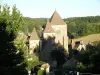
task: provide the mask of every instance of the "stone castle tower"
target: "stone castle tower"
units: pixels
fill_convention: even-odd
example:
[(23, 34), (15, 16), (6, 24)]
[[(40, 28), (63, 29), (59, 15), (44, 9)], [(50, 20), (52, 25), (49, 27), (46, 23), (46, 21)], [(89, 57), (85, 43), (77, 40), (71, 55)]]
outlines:
[(43, 33), (43, 37), (46, 39), (49, 37), (55, 37), (55, 41), (54, 39), (55, 43), (59, 43), (64, 47), (67, 52), (68, 52), (68, 42), (67, 29), (67, 25), (57, 12), (56, 9), (53, 14), (49, 20), (47, 20), (47, 23)]

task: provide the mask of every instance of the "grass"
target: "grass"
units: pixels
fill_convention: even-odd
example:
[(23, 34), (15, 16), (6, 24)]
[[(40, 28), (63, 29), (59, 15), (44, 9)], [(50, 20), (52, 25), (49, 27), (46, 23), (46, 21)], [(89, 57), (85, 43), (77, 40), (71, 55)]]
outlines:
[(88, 44), (89, 40), (91, 42), (100, 41), (100, 34), (90, 34), (92, 35), (85, 36), (75, 39), (73, 39), (73, 44), (77, 41), (83, 40), (84, 45), (85, 44)]

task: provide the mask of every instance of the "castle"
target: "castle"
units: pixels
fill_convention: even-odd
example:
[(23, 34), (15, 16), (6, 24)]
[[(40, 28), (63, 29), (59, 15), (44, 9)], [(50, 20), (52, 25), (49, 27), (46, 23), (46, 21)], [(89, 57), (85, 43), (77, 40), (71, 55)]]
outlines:
[[(68, 42), (67, 29), (67, 25), (57, 12), (56, 9), (50, 19), (47, 20), (46, 27), (43, 29), (42, 34), (43, 38), (46, 39), (49, 37), (55, 37), (54, 42), (57, 43), (58, 43), (64, 47), (68, 54)], [(41, 41), (38, 36), (34, 28), (34, 31), (33, 31), (29, 40), (29, 48), (31, 48), (31, 49), (37, 46), (39, 46)]]

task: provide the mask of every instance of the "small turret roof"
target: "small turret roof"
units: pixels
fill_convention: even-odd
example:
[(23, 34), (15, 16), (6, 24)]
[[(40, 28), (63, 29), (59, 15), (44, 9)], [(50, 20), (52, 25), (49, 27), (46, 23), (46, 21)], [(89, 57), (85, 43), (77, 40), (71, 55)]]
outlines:
[(36, 29), (34, 28), (31, 34), (30, 39), (31, 40), (39, 40), (39, 38), (37, 34)]

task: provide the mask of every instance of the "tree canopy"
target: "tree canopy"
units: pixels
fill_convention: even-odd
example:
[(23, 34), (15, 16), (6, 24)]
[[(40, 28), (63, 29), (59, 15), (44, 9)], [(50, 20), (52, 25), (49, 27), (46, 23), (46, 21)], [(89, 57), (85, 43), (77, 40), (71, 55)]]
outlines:
[[(0, 40), (0, 46), (1, 44), (0, 49), (0, 74), (3, 75), (23, 75), (21, 74), (27, 75), (27, 72), (25, 68), (26, 64), (24, 63), (23, 62), (25, 58), (23, 56), (23, 52), (20, 51), (20, 49), (22, 50), (22, 48), (21, 48), (16, 47), (14, 43), (15, 37), (16, 39), (17, 34), (20, 29), (24, 24), (23, 17), (17, 9), (15, 5), (12, 7), (12, 12), (10, 11), (10, 7), (7, 5), (3, 5), (2, 7), (1, 5), (0, 12), (0, 37), (1, 35)], [(18, 52), (19, 51), (21, 52)]]
[[(79, 53), (81, 54), (77, 57), (76, 58), (78, 61), (77, 67), (80, 72), (84, 72), (87, 73), (85, 72), (90, 73), (99, 73), (100, 71), (100, 67), (99, 69), (100, 65), (100, 58), (99, 60), (100, 54), (100, 48), (99, 41), (97, 45), (95, 44), (98, 42), (94, 42), (94, 45), (87, 45), (87, 50)], [(98, 47), (98, 45), (99, 45), (99, 46)]]
[(100, 16), (88, 16), (86, 17), (76, 17), (64, 19), (68, 26), (68, 31), (74, 35), (76, 37), (83, 36), (91, 34), (100, 33)]

